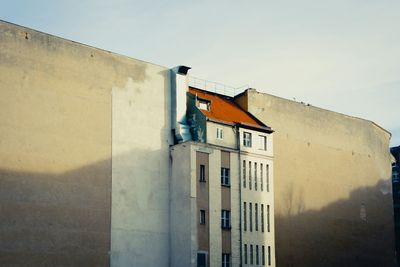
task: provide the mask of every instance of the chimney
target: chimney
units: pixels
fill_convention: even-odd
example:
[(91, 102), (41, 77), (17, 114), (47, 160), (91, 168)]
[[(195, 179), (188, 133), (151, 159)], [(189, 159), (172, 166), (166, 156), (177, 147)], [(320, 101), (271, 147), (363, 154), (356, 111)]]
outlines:
[(187, 123), (186, 116), (186, 105), (187, 101), (186, 99), (186, 95), (188, 91), (188, 79), (187, 72), (192, 68), (185, 66), (177, 66), (171, 70), (171, 128), (174, 135), (175, 144), (180, 143), (191, 140), (190, 128)]

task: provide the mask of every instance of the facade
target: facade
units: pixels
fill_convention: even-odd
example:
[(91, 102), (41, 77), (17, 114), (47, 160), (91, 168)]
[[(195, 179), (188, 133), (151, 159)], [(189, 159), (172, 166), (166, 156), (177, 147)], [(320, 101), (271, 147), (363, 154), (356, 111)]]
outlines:
[[(388, 151), (390, 134), (372, 122), (328, 111), (250, 90), (231, 98), (192, 88), (187, 92), (186, 75), (188, 68), (182, 67), (172, 69), (120, 55), (5, 22), (0, 20), (0, 241), (0, 266), (194, 266), (204, 263), (214, 266), (233, 266), (254, 264), (280, 266), (394, 266), (393, 204), (390, 185), (391, 157)], [(230, 106), (229, 113), (217, 111), (222, 104)]]
[(0, 266), (169, 266), (169, 146), (173, 144), (170, 123), (170, 69), (119, 55), (8, 23), (0, 20), (0, 240), (8, 242), (0, 242)]
[(171, 226), (177, 226), (172, 231), (172, 266), (196, 266), (200, 267), (213, 266), (275, 266), (274, 224), (273, 165), (273, 134), (270, 128), (239, 108), (231, 98), (190, 87), (187, 97), (187, 120), (193, 139), (176, 145), (171, 148), (172, 169), (171, 201)]
[(397, 262), (400, 262), (400, 146), (396, 146), (398, 147), (394, 147), (390, 148), (390, 151), (393, 156), (395, 160), (392, 164), (392, 186), (393, 198), (394, 218), (395, 234), (396, 254)]
[(393, 208), (391, 181), (391, 156), (389, 150), (390, 133), (373, 122), (285, 99), (251, 89), (235, 97), (235, 101), (244, 109), (274, 129), (274, 172), (276, 265), (281, 267), (338, 266), (396, 266), (395, 259)]

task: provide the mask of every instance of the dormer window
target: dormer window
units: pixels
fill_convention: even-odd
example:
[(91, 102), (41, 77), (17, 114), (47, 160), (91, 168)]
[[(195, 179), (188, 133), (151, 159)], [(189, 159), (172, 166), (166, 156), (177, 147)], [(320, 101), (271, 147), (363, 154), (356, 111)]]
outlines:
[(210, 104), (211, 104), (209, 100), (202, 99), (198, 98), (197, 101), (197, 107), (202, 110), (210, 111)]

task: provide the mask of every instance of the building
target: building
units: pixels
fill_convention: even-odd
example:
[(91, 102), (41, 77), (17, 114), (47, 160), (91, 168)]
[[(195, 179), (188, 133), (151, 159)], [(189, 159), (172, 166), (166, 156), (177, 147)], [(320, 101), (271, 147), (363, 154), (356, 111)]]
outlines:
[(390, 148), (390, 151), (393, 156), (395, 160), (392, 164), (392, 183), (393, 197), (394, 219), (395, 232), (396, 254), (397, 262), (400, 262), (400, 146), (396, 146), (398, 147), (394, 147)]
[(67, 40), (5, 22), (0, 21), (0, 224), (0, 239), (8, 241), (0, 243), (0, 266), (169, 266), (169, 148), (173, 143), (170, 124), (170, 69)]
[[(246, 250), (249, 263), (251, 246), (255, 265), (257, 245), (261, 256), (263, 244), (267, 256), (267, 246), (271, 246), (271, 266), (394, 266), (393, 206), (390, 183), (391, 165), (389, 146), (390, 133), (372, 122), (302, 104), (255, 91), (251, 89), (230, 98), (198, 91), (206, 101), (198, 104), (205, 108), (208, 96), (233, 101), (256, 123), (243, 120), (214, 121), (211, 115), (194, 108), (196, 94), (177, 89), (185, 82), (185, 68), (174, 69), (130, 58), (9, 23), (0, 20), (0, 240), (7, 240), (0, 243), (0, 266), (173, 266), (181, 256), (192, 265), (196, 263), (199, 250), (207, 251), (207, 242), (196, 235), (209, 226), (207, 263), (231, 261), (233, 266), (244, 259)], [(214, 138), (218, 128), (223, 128), (223, 140), (228, 140), (233, 124), (242, 130), (266, 135), (267, 154), (244, 151)], [(266, 176), (266, 164), (270, 164), (271, 192), (260, 191), (261, 181), (244, 190), (239, 185), (241, 174), (239, 157), (252, 162), (252, 174), (256, 163), (259, 172), (261, 162)], [(190, 193), (197, 192), (196, 181), (174, 177), (196, 177), (197, 149), (199, 153), (199, 161), (208, 159), (208, 182), (199, 185), (208, 188), (209, 201), (203, 191), (179, 206), (177, 202), (187, 197), (187, 183), (191, 182)], [(258, 215), (270, 205), (270, 232), (255, 231), (255, 220), (250, 233), (250, 201), (254, 221), (256, 203)], [(220, 176), (221, 168), (229, 169), (230, 187), (221, 186)], [(225, 211), (223, 218), (230, 219), (231, 230), (221, 229), (221, 210), (230, 211), (230, 217)], [(202, 205), (207, 224), (199, 225), (201, 212), (195, 205)], [(186, 116), (188, 99), (192, 101), (188, 113), (199, 111), (195, 118)], [(267, 125), (274, 130), (273, 134), (266, 132)], [(242, 150), (243, 146), (240, 134), (237, 139)], [(177, 168), (189, 159), (191, 164)], [(231, 197), (222, 199), (229, 192)]]
[(241, 109), (231, 97), (205, 91), (183, 85), (181, 89), (187, 94), (187, 101), (181, 103), (188, 108), (185, 115), (191, 133), (182, 136), (191, 136), (189, 140), (184, 140), (171, 148), (172, 173), (171, 196), (171, 234), (172, 266), (196, 266), (200, 267), (213, 266), (275, 266), (273, 172), (273, 138), (272, 129)]
[(235, 101), (244, 109), (274, 129), (274, 172), (276, 265), (281, 267), (318, 266), (396, 266), (395, 260), (392, 192), (391, 185), (391, 156), (389, 150), (390, 133), (371, 121), (350, 116), (322, 109), (309, 104), (300, 103), (251, 89), (235, 97)]

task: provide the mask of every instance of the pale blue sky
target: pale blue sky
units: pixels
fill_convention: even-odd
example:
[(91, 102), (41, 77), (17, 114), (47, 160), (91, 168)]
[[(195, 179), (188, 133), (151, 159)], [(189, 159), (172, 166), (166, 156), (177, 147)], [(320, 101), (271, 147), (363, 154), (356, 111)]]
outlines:
[(169, 67), (184, 64), (192, 67), (191, 75), (209, 80), (216, 81), (237, 87), (246, 84), (258, 90), (339, 112), (372, 120), (393, 133), (391, 145), (400, 145), (400, 0), (355, 0), (239, 1), (129, 1), (125, 0), (103, 1), (53, 1), (5, 1), (1, 0), (0, 19), (129, 56)]

